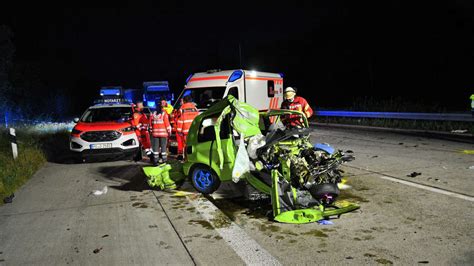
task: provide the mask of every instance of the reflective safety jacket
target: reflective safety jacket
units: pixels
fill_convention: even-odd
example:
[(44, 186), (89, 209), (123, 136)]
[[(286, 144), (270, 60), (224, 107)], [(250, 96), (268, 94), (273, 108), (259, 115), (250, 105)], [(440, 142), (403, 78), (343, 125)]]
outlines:
[[(293, 102), (290, 102), (286, 100), (283, 101), (281, 105), (281, 109), (295, 110), (304, 113), (307, 118), (309, 118), (313, 115), (313, 111), (312, 109), (304, 98), (297, 96), (295, 96)], [(297, 115), (288, 115), (288, 117), (286, 117), (286, 121), (292, 126), (295, 126), (300, 125), (300, 117)]]
[(145, 114), (141, 112), (134, 112), (131, 123), (138, 131), (147, 129), (149, 124), (149, 121), (146, 115), (147, 114)]
[(150, 147), (150, 139), (148, 130), (149, 126), (149, 120), (146, 114), (142, 113), (143, 112), (135, 111), (132, 117), (131, 123), (135, 128), (135, 132), (137, 136), (139, 141), (144, 149), (149, 149)]
[(192, 122), (197, 115), (199, 115), (199, 112), (194, 103), (185, 103), (180, 107), (179, 112), (179, 116), (177, 120), (177, 133), (187, 135)]
[(173, 111), (173, 106), (172, 106), (168, 104), (164, 107), (161, 108), (164, 109), (168, 115), (172, 115), (171, 114)]
[(152, 132), (152, 136), (156, 138), (160, 137), (164, 137), (167, 138), (170, 134), (171, 136), (171, 126), (169, 120), (169, 116), (165, 110), (164, 109), (161, 113), (153, 112), (153, 113), (150, 117), (150, 121)]

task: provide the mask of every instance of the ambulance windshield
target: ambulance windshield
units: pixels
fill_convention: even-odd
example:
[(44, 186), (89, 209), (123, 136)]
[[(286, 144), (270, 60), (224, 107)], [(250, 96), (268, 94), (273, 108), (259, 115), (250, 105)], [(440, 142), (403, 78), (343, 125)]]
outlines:
[[(226, 88), (224, 87), (202, 87), (200, 88), (195, 88), (185, 89), (182, 95), (182, 99), (186, 96), (190, 96), (198, 109), (207, 109), (217, 102), (222, 99)], [(181, 104), (178, 101), (178, 109)]]

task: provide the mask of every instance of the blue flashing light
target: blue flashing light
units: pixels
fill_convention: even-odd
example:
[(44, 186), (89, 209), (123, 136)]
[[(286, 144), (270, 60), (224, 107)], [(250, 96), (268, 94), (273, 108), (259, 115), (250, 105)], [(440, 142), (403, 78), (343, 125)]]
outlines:
[(186, 83), (188, 83), (191, 78), (192, 78), (193, 74), (190, 74), (186, 80)]
[(283, 78), (284, 78), (284, 74), (283, 73), (279, 73), (280, 77)]
[(151, 108), (155, 108), (156, 104), (155, 101), (148, 101), (147, 104), (147, 106)]
[(234, 71), (231, 75), (228, 80), (228, 82), (233, 82), (241, 78), (243, 74), (243, 71), (241, 70), (238, 70)]
[(145, 89), (147, 89), (147, 91), (153, 91), (157, 92), (156, 91), (160, 92), (165, 91), (169, 91), (169, 87), (167, 86), (149, 86)]
[(103, 96), (109, 96), (114, 95), (112, 96), (117, 96), (121, 95), (121, 93), (120, 89), (112, 88), (108, 89), (101, 89), (100, 91), (100, 95)]

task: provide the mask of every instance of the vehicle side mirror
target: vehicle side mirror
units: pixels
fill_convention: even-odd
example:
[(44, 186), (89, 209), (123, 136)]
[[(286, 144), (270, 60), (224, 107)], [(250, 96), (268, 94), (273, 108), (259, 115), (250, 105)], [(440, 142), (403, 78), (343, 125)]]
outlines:
[(79, 121), (79, 117), (78, 119), (77, 117), (73, 119), (74, 124), (75, 123), (78, 123)]

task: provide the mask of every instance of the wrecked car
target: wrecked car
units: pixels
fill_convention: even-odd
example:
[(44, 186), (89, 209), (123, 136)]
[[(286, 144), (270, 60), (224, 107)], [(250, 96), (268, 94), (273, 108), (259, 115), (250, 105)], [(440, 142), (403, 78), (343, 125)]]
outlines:
[[(341, 180), (342, 171), (337, 167), (342, 163), (352, 160), (351, 156), (335, 150), (327, 144), (310, 144), (310, 129), (306, 118), (301, 112), (286, 110), (271, 110), (259, 113), (254, 107), (237, 100), (232, 96), (228, 96), (195, 118), (190, 128), (185, 151), (186, 160), (183, 166), (184, 175), (189, 176), (195, 189), (204, 194), (210, 194), (217, 190), (222, 182), (244, 182), (259, 192), (271, 196), (274, 220), (289, 223), (304, 223), (317, 221), (330, 216), (337, 215), (359, 208), (354, 204), (348, 204), (341, 208), (333, 204), (339, 194), (338, 184)], [(283, 122), (288, 115), (300, 115), (302, 123), (299, 127), (286, 127)]]

